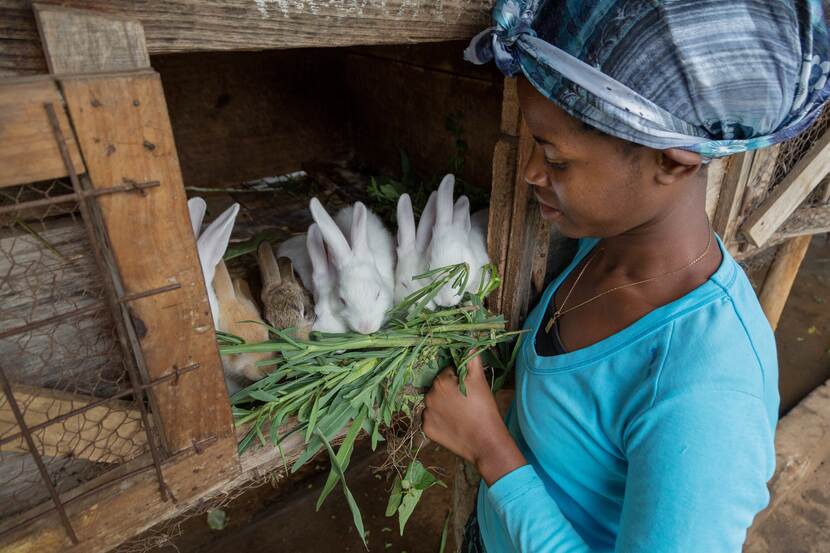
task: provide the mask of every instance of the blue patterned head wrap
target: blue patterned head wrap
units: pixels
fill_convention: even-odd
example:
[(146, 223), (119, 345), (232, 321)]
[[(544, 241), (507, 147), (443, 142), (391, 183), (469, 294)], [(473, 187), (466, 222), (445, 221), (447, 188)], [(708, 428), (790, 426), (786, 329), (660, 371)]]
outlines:
[(608, 134), (656, 149), (683, 148), (712, 159), (773, 144), (789, 139), (811, 125), (830, 94), (830, 46), (821, 0), (497, 0), (492, 12), (493, 26), (475, 36), (464, 53), (466, 59), (479, 65), (493, 60), (506, 76), (524, 75), (538, 91), (572, 115)]

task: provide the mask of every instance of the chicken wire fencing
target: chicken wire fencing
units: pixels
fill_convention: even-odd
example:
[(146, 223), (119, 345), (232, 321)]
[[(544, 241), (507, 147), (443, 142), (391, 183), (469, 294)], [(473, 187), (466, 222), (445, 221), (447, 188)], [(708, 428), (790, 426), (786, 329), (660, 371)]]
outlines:
[(58, 126), (52, 124), (70, 176), (66, 178), (0, 188), (0, 539), (44, 516), (57, 514), (71, 542), (79, 543), (66, 507), (143, 470), (155, 470), (162, 500), (169, 499), (160, 464), (166, 457), (148, 400), (147, 389), (170, 378), (145, 379), (141, 357), (127, 308), (128, 302), (176, 287), (124, 295), (107, 243), (94, 197), (114, 193), (144, 194), (159, 182), (126, 183), (103, 189), (92, 189), (86, 175), (76, 175)]

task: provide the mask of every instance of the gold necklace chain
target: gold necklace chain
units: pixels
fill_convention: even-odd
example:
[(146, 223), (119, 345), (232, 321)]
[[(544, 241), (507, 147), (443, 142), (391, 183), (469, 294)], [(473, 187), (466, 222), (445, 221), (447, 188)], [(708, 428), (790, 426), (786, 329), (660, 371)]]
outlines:
[(659, 279), (685, 270), (691, 267), (703, 259), (708, 253), (711, 247), (713, 233), (710, 224), (707, 245), (703, 252), (689, 263), (683, 267), (652, 277), (631, 283), (620, 285), (604, 291), (572, 307), (565, 309), (567, 302), (579, 281), (592, 261), (605, 248), (599, 249), (593, 253), (578, 274), (558, 309), (553, 313), (545, 327), (545, 332), (550, 333), (552, 327), (563, 315), (577, 309), (602, 297), (618, 290), (648, 283)]

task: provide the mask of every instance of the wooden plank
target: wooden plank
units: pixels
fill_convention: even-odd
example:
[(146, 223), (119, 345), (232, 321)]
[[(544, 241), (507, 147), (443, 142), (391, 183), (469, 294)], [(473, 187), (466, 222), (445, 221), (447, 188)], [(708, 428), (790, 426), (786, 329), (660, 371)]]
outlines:
[(755, 246), (762, 246), (799, 206), (830, 171), (830, 131), (826, 131), (813, 145), (810, 149), (776, 188), (772, 193), (746, 221), (742, 227), (742, 232)]
[(750, 151), (733, 156), (728, 160), (719, 197), (717, 209), (713, 221), (713, 228), (718, 233), (725, 244), (729, 245), (735, 232), (737, 219), (747, 184), (755, 153)]
[[(41, 454), (47, 457), (71, 457), (99, 463), (123, 463), (145, 452), (147, 444), (147, 436), (143, 428), (139, 411), (130, 403), (119, 400), (111, 400), (32, 433)], [(32, 427), (60, 417), (87, 406), (100, 398), (69, 393), (51, 389), (15, 384), (13, 388), (14, 397), (22, 409), (27, 426)], [(0, 404), (0, 437), (19, 432), (16, 420), (7, 401)], [(0, 446), (1, 452), (28, 452), (26, 441), (22, 438)]]
[(718, 158), (711, 161), (708, 166), (707, 170), (706, 207), (706, 211), (710, 221), (713, 221), (717, 208), (718, 202), (722, 187), (726, 163), (726, 159), (722, 158)]
[(84, 167), (77, 145), (72, 137), (60, 94), (55, 83), (49, 78), (0, 79), (0, 166), (0, 187), (15, 185), (62, 177), (68, 174), (43, 105), (49, 103), (53, 104), (62, 129), (67, 139), (67, 146), (76, 172), (84, 172)]
[(56, 6), (34, 4), (33, 7), (50, 74), (60, 74), (102, 72), (120, 70), (149, 68), (150, 64), (142, 26), (138, 21), (102, 15), (87, 11), (68, 9)]
[(114, 259), (127, 294), (143, 292), (178, 282), (182, 288), (130, 302), (149, 378), (157, 378), (170, 373), (175, 368), (199, 362), (200, 368), (182, 375), (177, 382), (154, 387), (151, 392), (168, 449), (175, 451), (190, 446), (191, 441), (232, 434), (233, 425), (204, 284), (188, 214), (177, 156), (160, 80), (155, 72), (146, 71), (120, 76), (100, 75), (62, 79), (64, 93), (94, 188), (106, 188), (125, 182), (159, 181), (162, 185), (147, 191), (146, 195), (116, 194), (101, 196), (98, 201)]
[[(287, 2), (272, 0), (153, 0), (138, 2), (131, 0), (58, 0), (40, 3), (92, 10), (140, 21), (143, 25), (149, 54), (203, 51), (273, 49), (467, 40), (489, 24), (490, 0), (445, 0), (439, 3), (428, 0), (367, 0), (363, 2)], [(42, 58), (37, 57), (37, 35), (34, 31), (34, 21), (30, 16), (32, 0), (5, 0), (0, 6), (0, 21), (13, 21), (14, 25), (0, 24), (0, 44), (10, 44), (11, 48), (0, 48), (0, 74), (42, 74), (46, 69)]]
[[(228, 436), (208, 447), (200, 454), (187, 452), (163, 464), (162, 471), (175, 501), (161, 501), (159, 494), (158, 484), (153, 470), (145, 470), (130, 476), (130, 472), (151, 462), (146, 455), (123, 465), (65, 494), (64, 500), (78, 497), (105, 482), (120, 478), (124, 480), (66, 504), (67, 513), (81, 543), (72, 546), (55, 514), (51, 514), (18, 528), (0, 539), (0, 549), (17, 553), (49, 553), (53, 552), (82, 553), (96, 553), (108, 551), (163, 520), (182, 513), (196, 505), (199, 499), (205, 497), (210, 483), (232, 481), (238, 473), (235, 436)], [(43, 508), (21, 515), (3, 526), (10, 528), (15, 522), (26, 520)]]
[(770, 502), (766, 509), (757, 514), (749, 533), (747, 542), (751, 544), (758, 539), (759, 531), (768, 517), (789, 497), (799, 490), (804, 481), (825, 461), (830, 453), (830, 380), (813, 391), (786, 415), (779, 422), (775, 436), (776, 470), (768, 485), (770, 492)]
[(780, 318), (804, 257), (813, 236), (807, 235), (788, 240), (777, 253), (765, 280), (759, 296), (760, 303), (773, 329), (777, 328)]
[(513, 184), (514, 188), (507, 259), (503, 281), (502, 312), (506, 318), (510, 328), (519, 328), (527, 312), (531, 293), (534, 259), (534, 240), (537, 236), (541, 222), (541, 215), (532, 193), (531, 187), (525, 183), (523, 170), (532, 154), (534, 142), (527, 125), (522, 121), (518, 145), (518, 160)]
[[(491, 260), (496, 266), (500, 276), (504, 277), (507, 269), (509, 236), (512, 211), (517, 153), (516, 138), (503, 136), (495, 145), (493, 157), (493, 173), (490, 198), (490, 206), (488, 222), (488, 253)], [(504, 284), (488, 297), (489, 308), (496, 312), (502, 312), (502, 296), (505, 288)]]

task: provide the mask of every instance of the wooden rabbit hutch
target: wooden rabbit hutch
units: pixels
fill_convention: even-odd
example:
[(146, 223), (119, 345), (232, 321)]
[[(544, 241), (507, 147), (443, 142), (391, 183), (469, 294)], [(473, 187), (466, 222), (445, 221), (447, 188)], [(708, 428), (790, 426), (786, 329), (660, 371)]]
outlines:
[[(467, 40), (488, 23), (489, 2), (391, 2), (285, 3), (272, 0), (62, 1), (60, 6), (11, 0), (0, 5), (0, 383), (0, 548), (16, 551), (104, 551), (216, 494), (281, 467), (276, 451), (258, 448), (240, 457), (199, 261), (185, 203), (188, 188), (206, 189), (210, 209), (231, 200), (217, 189), (274, 185), (279, 175), (303, 173), (314, 194), (336, 196), (351, 183), (355, 194), (339, 200), (359, 199), (364, 184), (338, 161), (355, 158), (381, 171), (397, 171), (404, 149), (412, 166), (429, 176), (448, 172), (463, 136), (464, 162), (453, 169), (490, 197), (489, 250), (503, 277), (503, 286), (489, 299), (516, 326), (551, 271), (551, 230), (541, 221), (519, 171), (532, 151), (532, 139), (522, 125), (513, 81), (503, 79), (493, 67), (474, 67), (460, 58)], [(764, 287), (769, 306), (790, 288), (806, 236), (828, 230), (827, 119), (822, 119), (807, 138), (772, 151), (739, 156), (710, 168), (710, 215), (735, 254), (747, 257), (771, 244), (784, 243)], [(249, 211), (240, 228), (252, 234), (265, 228), (289, 234), (308, 222), (300, 210), (310, 191), (275, 187), (275, 194), (234, 195)]]

